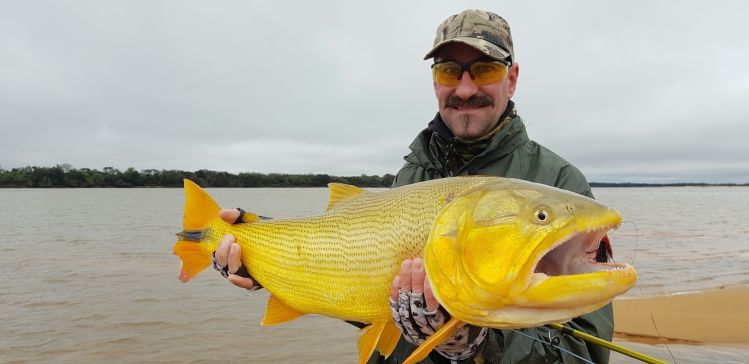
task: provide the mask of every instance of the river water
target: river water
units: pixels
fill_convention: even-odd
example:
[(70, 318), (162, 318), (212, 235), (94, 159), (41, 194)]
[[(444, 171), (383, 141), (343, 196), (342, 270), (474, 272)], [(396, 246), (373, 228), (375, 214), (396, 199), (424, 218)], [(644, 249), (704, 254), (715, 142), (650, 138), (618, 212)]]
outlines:
[[(68, 363), (91, 362), (142, 363), (280, 363), (315, 362), (350, 363), (356, 361), (356, 328), (328, 317), (310, 316), (276, 327), (259, 327), (267, 298), (265, 291), (249, 293), (230, 285), (211, 269), (187, 284), (178, 283), (178, 259), (170, 253), (176, 231), (180, 230), (183, 200), (182, 189), (0, 189), (0, 317), (0, 363)], [(599, 200), (619, 210), (626, 221), (613, 237), (616, 260), (633, 263), (639, 271), (638, 285), (627, 294), (637, 296), (749, 283), (749, 187), (684, 187), (680, 188), (610, 188), (593, 190)], [(326, 189), (208, 189), (221, 206), (239, 206), (267, 216), (294, 217), (316, 214), (325, 208), (328, 194)], [(727, 362), (749, 362), (749, 348), (737, 346), (650, 345), (624, 342), (629, 346), (671, 361), (670, 350), (678, 363)], [(628, 363), (634, 361), (612, 353), (612, 363)]]

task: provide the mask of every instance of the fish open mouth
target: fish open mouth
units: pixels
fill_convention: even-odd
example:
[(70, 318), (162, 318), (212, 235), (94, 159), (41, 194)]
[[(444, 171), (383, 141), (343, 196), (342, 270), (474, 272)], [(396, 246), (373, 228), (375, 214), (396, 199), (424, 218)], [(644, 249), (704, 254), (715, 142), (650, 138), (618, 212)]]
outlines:
[(605, 271), (626, 269), (628, 264), (613, 263), (596, 261), (601, 241), (608, 231), (619, 226), (612, 225), (600, 227), (593, 230), (573, 233), (555, 244), (537, 261), (532, 279), (536, 281), (555, 276), (584, 274)]

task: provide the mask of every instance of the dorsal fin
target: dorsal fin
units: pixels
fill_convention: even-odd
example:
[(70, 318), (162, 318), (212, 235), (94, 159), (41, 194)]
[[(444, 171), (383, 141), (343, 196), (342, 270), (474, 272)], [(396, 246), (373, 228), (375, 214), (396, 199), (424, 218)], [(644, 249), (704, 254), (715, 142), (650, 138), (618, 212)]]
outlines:
[(328, 205), (327, 210), (329, 210), (336, 206), (338, 203), (342, 202), (366, 192), (365, 190), (355, 186), (347, 184), (339, 183), (329, 183), (328, 185), (330, 192), (330, 196)]

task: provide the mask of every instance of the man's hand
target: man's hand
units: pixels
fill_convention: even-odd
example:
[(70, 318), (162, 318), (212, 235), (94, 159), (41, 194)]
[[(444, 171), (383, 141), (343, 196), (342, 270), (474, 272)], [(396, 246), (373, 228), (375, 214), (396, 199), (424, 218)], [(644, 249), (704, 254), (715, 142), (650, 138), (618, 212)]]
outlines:
[(426, 305), (427, 312), (435, 311), (440, 306), (434, 295), (429, 284), (429, 281), (425, 279), (426, 275), (423, 265), (423, 258), (417, 257), (412, 260), (408, 258), (402, 262), (400, 274), (394, 280), (391, 289), (391, 299), (397, 302), (399, 292), (411, 292), (415, 295), (423, 294)]
[[(415, 345), (419, 345), (446, 323), (450, 316), (439, 304), (434, 295), (425, 273), (422, 259), (417, 257), (412, 260), (408, 259), (404, 260), (401, 266), (400, 274), (393, 279), (390, 298), (391, 312), (396, 323), (407, 341)], [(463, 360), (476, 354), (489, 329), (466, 325), (447, 340), (434, 349), (443, 356), (452, 360)]]
[[(241, 274), (246, 272), (241, 262), (241, 247), (235, 241), (234, 235), (225, 235), (221, 240), (220, 244), (214, 254), (216, 263), (218, 265), (217, 269), (221, 269), (228, 268), (228, 273), (227, 280), (233, 284), (239, 287), (251, 290), (258, 289), (254, 287), (259, 287), (248, 274)], [(222, 209), (219, 213), (220, 218), (224, 221), (231, 224), (237, 223), (241, 212), (237, 209)]]

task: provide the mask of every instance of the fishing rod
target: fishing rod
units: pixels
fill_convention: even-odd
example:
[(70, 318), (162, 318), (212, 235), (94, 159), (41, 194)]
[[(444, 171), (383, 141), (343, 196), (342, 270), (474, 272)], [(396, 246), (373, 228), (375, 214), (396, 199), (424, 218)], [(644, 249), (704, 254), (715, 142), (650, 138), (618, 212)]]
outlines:
[(557, 324), (547, 324), (546, 326), (591, 343), (599, 345), (628, 356), (639, 360), (646, 363), (657, 364), (666, 364), (666, 362), (664, 361), (647, 355), (621, 346), (614, 343), (574, 329)]

